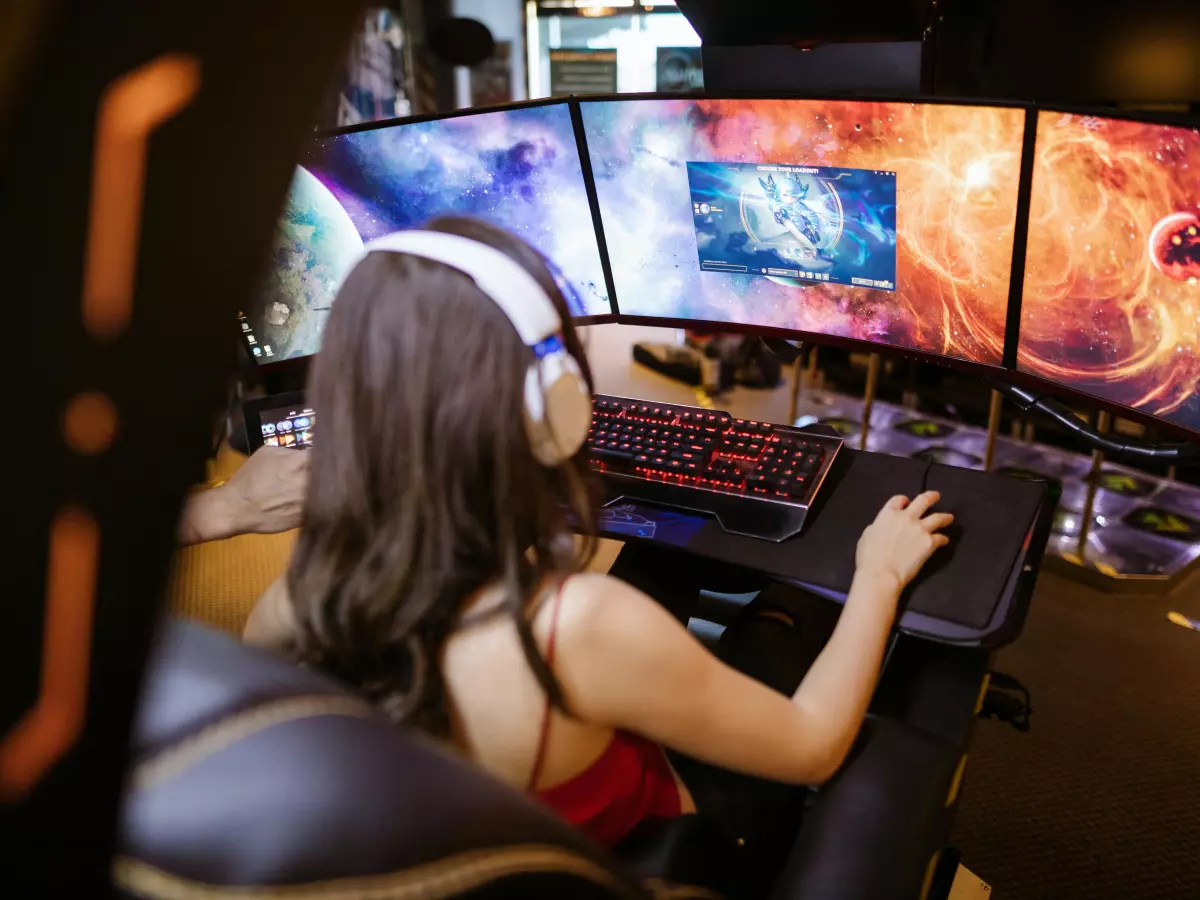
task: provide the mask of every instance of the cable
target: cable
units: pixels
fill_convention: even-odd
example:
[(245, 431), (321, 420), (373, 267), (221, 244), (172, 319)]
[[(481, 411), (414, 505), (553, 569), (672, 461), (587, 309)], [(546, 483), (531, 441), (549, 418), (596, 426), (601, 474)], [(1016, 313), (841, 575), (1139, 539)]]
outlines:
[(803, 344), (773, 337), (761, 337), (760, 339), (764, 346), (775, 356), (787, 364), (793, 364), (803, 353)]
[(1189, 464), (1200, 462), (1200, 445), (1189, 443), (1153, 445), (1132, 441), (1121, 440), (1099, 432), (1078, 418), (1066, 405), (1055, 399), (1037, 393), (1030, 389), (1007, 383), (992, 381), (989, 385), (1011, 400), (1023, 411), (1037, 411), (1053, 419), (1082, 442), (1112, 458), (1136, 462), (1159, 462)]
[[(979, 716), (983, 719), (993, 718), (1009, 724), (1022, 733), (1027, 733), (1030, 729), (1030, 718), (1033, 712), (1030, 692), (1021, 682), (1011, 676), (993, 671), (990, 675), (990, 681)], [(1013, 693), (1020, 693), (1020, 697), (1013, 696)]]
[(920, 488), (917, 494), (925, 493), (928, 489), (928, 480), (934, 465), (933, 460), (928, 460), (922, 474)]

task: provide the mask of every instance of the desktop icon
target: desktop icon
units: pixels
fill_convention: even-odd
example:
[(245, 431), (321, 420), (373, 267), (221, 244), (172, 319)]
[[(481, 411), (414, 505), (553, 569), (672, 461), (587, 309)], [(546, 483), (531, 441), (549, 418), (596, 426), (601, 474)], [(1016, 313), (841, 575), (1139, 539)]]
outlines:
[(280, 444), (283, 446), (288, 446), (292, 445), (296, 442), (296, 438), (294, 434), (284, 434), (279, 437)]
[(308, 427), (311, 423), (310, 417), (297, 417), (293, 422), (294, 427), (298, 429), (303, 429)]
[(250, 331), (250, 326), (248, 322), (244, 321), (241, 324), (242, 329), (245, 333)]
[(276, 432), (276, 428), (274, 424), (270, 423), (266, 423), (261, 425), (262, 434), (267, 435), (273, 434)]
[(291, 432), (293, 429), (293, 423), (289, 420), (285, 420), (278, 422), (277, 427), (279, 432)]
[(273, 356), (274, 354), (270, 345), (262, 345), (266, 356)]
[(279, 439), (273, 436), (265, 439), (264, 442), (265, 445), (278, 446), (279, 444)]
[(262, 355), (262, 351), (260, 347), (255, 346), (251, 348), (251, 349), (254, 356), (259, 357)]

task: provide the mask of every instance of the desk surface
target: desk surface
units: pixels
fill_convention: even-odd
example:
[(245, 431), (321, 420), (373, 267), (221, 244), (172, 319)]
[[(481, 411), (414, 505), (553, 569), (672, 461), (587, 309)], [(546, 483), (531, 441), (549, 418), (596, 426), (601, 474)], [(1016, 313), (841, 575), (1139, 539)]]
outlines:
[(1015, 596), (1022, 587), (1027, 557), (1039, 550), (1033, 534), (1049, 498), (1045, 484), (845, 448), (820, 493), (801, 534), (780, 544), (726, 533), (712, 517), (659, 507), (626, 498), (615, 498), (600, 514), (601, 535), (621, 540), (653, 541), (764, 574), (777, 580), (799, 585), (836, 600), (843, 600), (853, 578), (857, 539), (889, 498), (897, 494), (913, 496), (926, 487), (943, 493), (939, 508), (954, 513), (956, 520), (949, 530), (952, 545), (939, 551), (909, 588), (902, 601), (901, 630), (951, 642), (982, 643), (1003, 632)]

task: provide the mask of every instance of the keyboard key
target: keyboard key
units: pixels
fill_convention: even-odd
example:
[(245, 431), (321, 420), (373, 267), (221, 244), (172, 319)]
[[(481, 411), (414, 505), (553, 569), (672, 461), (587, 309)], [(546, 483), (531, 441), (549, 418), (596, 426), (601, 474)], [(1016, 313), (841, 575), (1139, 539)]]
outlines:
[(604, 463), (628, 463), (633, 461), (633, 455), (627, 452), (615, 450), (596, 448), (592, 448), (589, 453), (592, 458)]

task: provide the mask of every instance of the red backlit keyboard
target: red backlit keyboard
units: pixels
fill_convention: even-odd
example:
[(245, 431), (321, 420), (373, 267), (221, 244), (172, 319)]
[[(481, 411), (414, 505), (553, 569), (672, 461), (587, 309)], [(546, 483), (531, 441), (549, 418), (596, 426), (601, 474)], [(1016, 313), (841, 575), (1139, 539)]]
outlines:
[(714, 514), (726, 531), (779, 541), (799, 533), (808, 510), (842, 443), (842, 439), (769, 423), (738, 419), (723, 411), (597, 395), (594, 404), (593, 424), (588, 439), (588, 453), (592, 463), (615, 495)]

